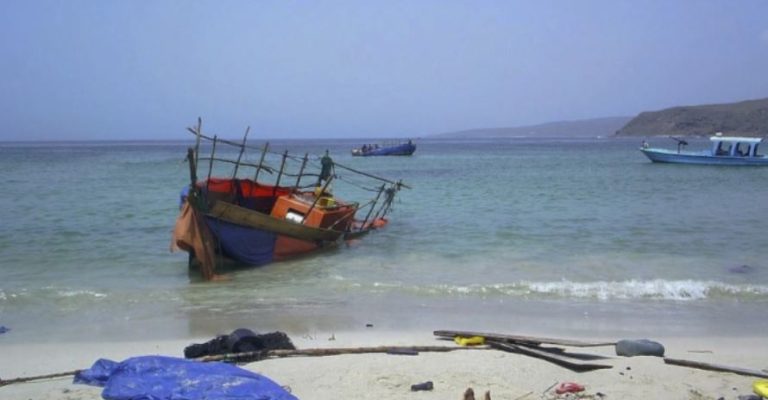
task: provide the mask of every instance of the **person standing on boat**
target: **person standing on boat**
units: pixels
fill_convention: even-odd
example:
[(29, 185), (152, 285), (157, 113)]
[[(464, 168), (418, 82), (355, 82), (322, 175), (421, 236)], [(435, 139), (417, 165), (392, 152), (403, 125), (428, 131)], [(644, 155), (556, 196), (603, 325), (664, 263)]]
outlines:
[(326, 150), (325, 155), (321, 159), (321, 170), (318, 181), (317, 186), (322, 186), (322, 182), (329, 180), (332, 174), (333, 165), (334, 165), (332, 158), (329, 156), (329, 152), (330, 151)]

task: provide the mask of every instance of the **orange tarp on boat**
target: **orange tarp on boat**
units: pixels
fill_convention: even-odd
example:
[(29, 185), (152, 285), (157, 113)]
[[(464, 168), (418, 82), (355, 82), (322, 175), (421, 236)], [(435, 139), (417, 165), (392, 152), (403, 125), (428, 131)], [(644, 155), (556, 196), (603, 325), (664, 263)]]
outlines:
[(209, 280), (215, 277), (214, 247), (212, 237), (200, 214), (190, 205), (188, 201), (185, 201), (174, 228), (171, 246), (171, 251), (183, 250), (193, 254), (200, 261), (201, 265), (200, 269), (205, 279)]

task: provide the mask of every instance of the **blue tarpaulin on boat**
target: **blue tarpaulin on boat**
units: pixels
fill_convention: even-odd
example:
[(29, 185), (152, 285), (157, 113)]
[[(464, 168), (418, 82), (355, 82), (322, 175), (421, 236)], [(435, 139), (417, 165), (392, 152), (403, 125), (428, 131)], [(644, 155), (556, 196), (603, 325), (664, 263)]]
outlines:
[(238, 225), (222, 221), (211, 217), (206, 217), (206, 223), (209, 229), (217, 239), (225, 255), (244, 264), (256, 266), (266, 264), (273, 261), (274, 248), (277, 236), (273, 233), (257, 229), (245, 227)]
[(99, 359), (90, 369), (77, 372), (73, 382), (103, 387), (102, 398), (110, 400), (298, 400), (271, 379), (230, 364), (211, 362), (206, 363), (164, 356), (143, 356), (128, 359), (122, 362)]
[(4, 326), (0, 326), (0, 334), (6, 333), (6, 332), (10, 331), (10, 328), (8, 328)]

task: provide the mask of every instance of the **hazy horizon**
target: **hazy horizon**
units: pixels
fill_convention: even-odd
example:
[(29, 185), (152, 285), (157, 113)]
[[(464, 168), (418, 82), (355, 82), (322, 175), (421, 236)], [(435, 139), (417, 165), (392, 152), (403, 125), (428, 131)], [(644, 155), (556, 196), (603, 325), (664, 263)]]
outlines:
[(365, 138), (416, 137), (473, 129), (527, 126), (553, 122), (633, 115), (674, 106), (725, 103), (768, 97), (768, 1), (627, 1), (537, 2), (393, 1), (389, 2), (181, 1), (128, 2), (108, 1), (7, 1), (0, 16), (0, 141), (137, 140), (182, 140), (188, 138), (185, 128), (202, 116), (205, 131), (228, 137), (240, 137), (248, 125), (254, 138)]

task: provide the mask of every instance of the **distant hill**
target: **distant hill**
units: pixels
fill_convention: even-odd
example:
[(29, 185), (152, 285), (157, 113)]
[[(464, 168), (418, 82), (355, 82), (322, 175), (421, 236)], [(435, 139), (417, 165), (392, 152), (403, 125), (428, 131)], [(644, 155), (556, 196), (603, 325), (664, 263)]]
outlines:
[(653, 112), (643, 112), (629, 122), (617, 132), (617, 136), (709, 136), (717, 132), (721, 132), (728, 136), (761, 136), (768, 135), (768, 99), (760, 99), (734, 103), (675, 107)]
[(609, 117), (595, 119), (553, 122), (535, 125), (517, 127), (497, 128), (475, 129), (431, 135), (430, 137), (443, 138), (499, 138), (522, 137), (598, 137), (613, 136), (617, 130), (626, 124), (632, 117)]

